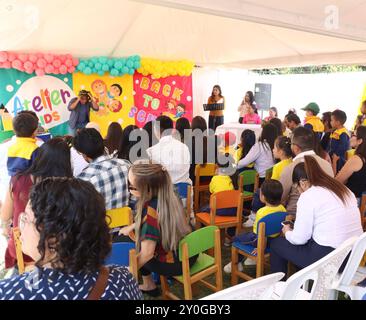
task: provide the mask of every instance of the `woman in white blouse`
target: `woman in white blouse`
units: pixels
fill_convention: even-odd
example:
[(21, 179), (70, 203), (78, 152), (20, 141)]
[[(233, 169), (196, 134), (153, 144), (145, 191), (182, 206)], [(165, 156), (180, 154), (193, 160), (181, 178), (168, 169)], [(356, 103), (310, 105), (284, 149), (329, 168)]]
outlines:
[(284, 237), (275, 238), (271, 243), (271, 272), (287, 272), (288, 261), (300, 269), (306, 267), (319, 260), (331, 252), (345, 241), (354, 236), (359, 236), (363, 233), (360, 220), (360, 215), (355, 196), (348, 188), (333, 178), (327, 175), (320, 167), (314, 157), (310, 156), (305, 156), (305, 163), (299, 163), (295, 168), (293, 174), (293, 183), (296, 184), (301, 195), (297, 204), (296, 219), (293, 230), (289, 225), (285, 225), (282, 230)]

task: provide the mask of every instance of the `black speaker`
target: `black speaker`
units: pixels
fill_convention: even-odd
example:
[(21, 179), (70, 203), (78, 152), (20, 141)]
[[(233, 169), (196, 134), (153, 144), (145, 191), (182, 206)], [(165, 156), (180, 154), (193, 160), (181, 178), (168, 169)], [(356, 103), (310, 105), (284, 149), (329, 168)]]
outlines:
[(272, 86), (271, 84), (257, 83), (255, 85), (255, 93), (254, 97), (257, 107), (260, 111), (268, 111), (271, 106), (271, 92)]

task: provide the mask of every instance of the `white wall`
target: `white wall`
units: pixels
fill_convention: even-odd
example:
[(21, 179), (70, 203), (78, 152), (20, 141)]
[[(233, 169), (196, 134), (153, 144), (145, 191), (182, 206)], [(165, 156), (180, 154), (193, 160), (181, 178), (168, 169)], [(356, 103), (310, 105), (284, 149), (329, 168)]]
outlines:
[(277, 107), (282, 119), (290, 108), (296, 108), (301, 119), (304, 117), (304, 112), (299, 110), (308, 103), (313, 101), (318, 103), (322, 112), (331, 111), (338, 108), (344, 110), (348, 115), (347, 127), (351, 128), (353, 126), (362, 97), (363, 90), (366, 84), (366, 72), (322, 74), (306, 75), (291, 75), (263, 76), (252, 74), (245, 70), (237, 69), (217, 69), (202, 68), (194, 70), (193, 77), (194, 115), (200, 115), (208, 117), (208, 113), (203, 111), (202, 104), (206, 103), (212, 89), (213, 85), (217, 84), (221, 85), (226, 101), (225, 123), (237, 121), (238, 117), (237, 108), (247, 90), (254, 90), (255, 83), (272, 83), (272, 100), (271, 105)]

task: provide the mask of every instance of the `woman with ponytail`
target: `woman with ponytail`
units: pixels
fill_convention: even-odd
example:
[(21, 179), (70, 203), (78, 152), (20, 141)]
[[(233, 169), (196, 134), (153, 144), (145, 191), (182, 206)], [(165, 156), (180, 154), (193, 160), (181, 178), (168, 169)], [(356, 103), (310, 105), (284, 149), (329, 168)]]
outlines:
[(284, 236), (273, 240), (271, 244), (271, 272), (287, 272), (288, 261), (298, 268), (302, 269), (319, 260), (331, 252), (345, 241), (354, 236), (360, 236), (363, 232), (361, 227), (360, 216), (356, 198), (350, 190), (341, 183), (324, 172), (316, 160), (313, 156), (304, 156), (305, 162), (298, 163), (294, 169), (292, 178), (293, 184), (297, 186), (299, 193), (301, 194), (297, 204), (296, 220), (293, 228), (289, 225), (285, 225), (282, 230)]
[[(165, 168), (159, 164), (152, 164), (140, 163), (132, 166), (129, 172), (128, 180), (131, 194), (138, 198), (136, 210), (135, 223), (121, 230), (120, 234), (128, 235), (131, 231), (135, 230), (136, 240), (136, 246), (138, 254), (138, 263), (143, 279), (143, 283), (140, 287), (141, 291), (152, 296), (159, 296), (160, 294), (151, 275), (152, 272), (166, 276), (176, 276), (182, 274), (182, 265), (179, 259), (178, 249), (180, 240), (192, 231), (186, 220), (182, 204), (176, 194), (169, 174)], [(192, 257), (190, 261), (192, 265), (196, 261), (196, 257)]]

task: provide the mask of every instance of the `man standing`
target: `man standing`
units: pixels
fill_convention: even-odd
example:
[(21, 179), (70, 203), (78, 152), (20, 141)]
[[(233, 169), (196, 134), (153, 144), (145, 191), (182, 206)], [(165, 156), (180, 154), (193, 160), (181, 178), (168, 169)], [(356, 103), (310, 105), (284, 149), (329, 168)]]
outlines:
[(97, 103), (97, 99), (91, 95), (91, 93), (85, 90), (80, 90), (78, 97), (72, 99), (68, 106), (68, 110), (71, 112), (69, 121), (69, 125), (73, 135), (75, 136), (76, 130), (80, 129), (85, 128), (86, 124), (90, 121), (90, 109), (97, 111), (99, 111), (99, 106)]

